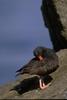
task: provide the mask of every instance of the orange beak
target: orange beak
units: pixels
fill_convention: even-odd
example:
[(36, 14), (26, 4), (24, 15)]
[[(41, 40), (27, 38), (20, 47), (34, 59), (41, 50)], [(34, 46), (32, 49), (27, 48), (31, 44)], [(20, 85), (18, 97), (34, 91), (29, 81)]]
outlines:
[(38, 57), (40, 61), (44, 59), (43, 58), (42, 56), (38, 56)]

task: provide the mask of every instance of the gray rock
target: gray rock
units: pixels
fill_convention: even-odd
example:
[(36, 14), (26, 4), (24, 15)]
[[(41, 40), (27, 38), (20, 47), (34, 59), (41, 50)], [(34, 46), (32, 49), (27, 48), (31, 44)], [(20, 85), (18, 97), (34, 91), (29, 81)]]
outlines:
[(53, 44), (53, 46), (56, 52), (57, 51), (61, 49), (67, 48), (67, 0), (42, 0), (42, 4), (41, 8), (42, 14), (44, 21), (46, 27), (48, 28), (50, 37)]

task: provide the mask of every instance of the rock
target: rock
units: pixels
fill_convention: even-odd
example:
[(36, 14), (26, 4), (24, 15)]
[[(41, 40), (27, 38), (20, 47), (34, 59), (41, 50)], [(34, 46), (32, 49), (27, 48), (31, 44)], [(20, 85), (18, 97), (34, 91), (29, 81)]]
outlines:
[(42, 14), (44, 21), (46, 27), (48, 28), (51, 41), (52, 41), (54, 49), (56, 50), (54, 51), (58, 51), (58, 50), (67, 48), (67, 0), (42, 0), (42, 4), (41, 8)]
[(38, 87), (38, 78), (35, 76), (31, 76), (26, 74), (22, 76), (18, 77), (18, 79), (14, 81), (8, 83), (4, 85), (0, 86), (0, 99), (67, 99), (67, 49), (62, 49), (64, 50), (59, 50), (61, 51), (57, 52), (57, 54), (59, 58), (59, 68), (54, 72), (50, 75), (53, 79), (52, 81), (51, 79), (51, 87), (50, 85), (47, 89), (43, 90), (40, 90)]

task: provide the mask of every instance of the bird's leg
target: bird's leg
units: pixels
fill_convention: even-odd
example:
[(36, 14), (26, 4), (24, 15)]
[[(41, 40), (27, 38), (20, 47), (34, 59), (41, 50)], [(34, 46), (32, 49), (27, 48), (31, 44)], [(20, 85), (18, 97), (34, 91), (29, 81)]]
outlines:
[(41, 77), (39, 80), (39, 85), (41, 90), (42, 88), (42, 90), (48, 87), (51, 83), (49, 83), (46, 85)]

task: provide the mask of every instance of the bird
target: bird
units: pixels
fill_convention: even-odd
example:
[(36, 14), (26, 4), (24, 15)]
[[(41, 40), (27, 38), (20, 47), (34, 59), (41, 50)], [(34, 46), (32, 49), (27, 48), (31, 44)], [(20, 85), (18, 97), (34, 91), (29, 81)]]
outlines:
[(42, 88), (42, 90), (46, 88), (51, 84), (49, 83), (46, 85), (44, 82), (43, 77), (50, 74), (56, 70), (59, 66), (59, 62), (58, 57), (54, 50), (50, 48), (48, 48), (41, 46), (36, 47), (33, 51), (34, 57), (26, 64), (16, 71), (17, 75), (22, 75), (26, 73), (32, 75), (37, 75), (39, 79), (39, 86), (41, 90)]

